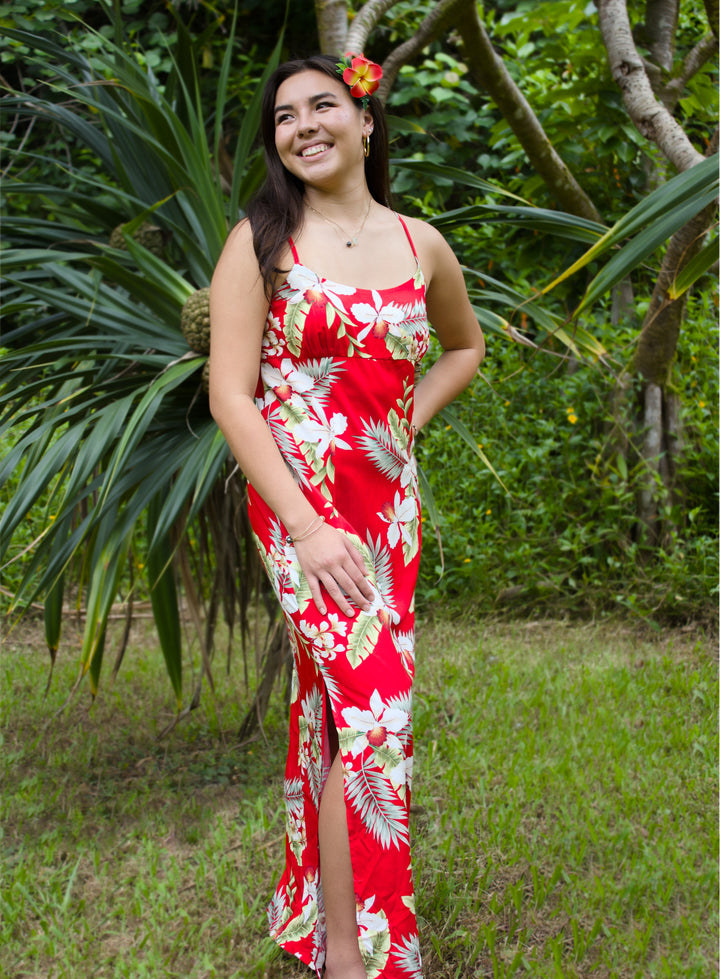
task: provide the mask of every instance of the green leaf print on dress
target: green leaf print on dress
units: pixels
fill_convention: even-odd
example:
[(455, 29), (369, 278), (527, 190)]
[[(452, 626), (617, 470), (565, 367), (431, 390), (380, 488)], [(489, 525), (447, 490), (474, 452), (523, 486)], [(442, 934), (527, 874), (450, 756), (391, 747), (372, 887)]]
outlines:
[(407, 979), (422, 979), (422, 969), (421, 956), (418, 937), (415, 934), (392, 946), (392, 950), (394, 959)]
[(376, 899), (374, 894), (356, 907), (356, 915), (358, 926), (358, 939), (363, 962), (369, 979), (375, 979), (383, 970), (387, 964), (391, 941), (387, 918), (382, 909), (373, 910)]
[(356, 669), (373, 652), (382, 628), (381, 623), (374, 612), (362, 612), (355, 620), (348, 639), (347, 652), (347, 658), (352, 668)]

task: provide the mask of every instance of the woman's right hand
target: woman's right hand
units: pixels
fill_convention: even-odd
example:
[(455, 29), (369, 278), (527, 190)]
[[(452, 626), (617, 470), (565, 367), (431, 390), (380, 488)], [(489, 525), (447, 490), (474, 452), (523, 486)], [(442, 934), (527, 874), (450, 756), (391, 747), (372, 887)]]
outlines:
[(328, 611), (322, 595), (323, 588), (345, 615), (352, 616), (355, 611), (353, 605), (366, 612), (375, 598), (375, 591), (366, 576), (362, 556), (344, 534), (327, 524), (323, 524), (319, 529), (305, 538), (294, 543), (298, 560), (308, 582), (313, 600), (322, 616)]

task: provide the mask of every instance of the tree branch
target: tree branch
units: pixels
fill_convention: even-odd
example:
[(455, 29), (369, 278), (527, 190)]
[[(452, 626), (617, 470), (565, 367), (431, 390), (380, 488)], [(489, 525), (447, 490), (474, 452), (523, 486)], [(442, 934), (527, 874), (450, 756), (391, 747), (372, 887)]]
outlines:
[(440, 0), (423, 21), (413, 36), (401, 44), (388, 55), (383, 63), (383, 76), (377, 94), (381, 101), (385, 102), (402, 66), (410, 61), (426, 46), (446, 31), (452, 23), (455, 10), (462, 4), (463, 0)]
[(314, 0), (316, 19), (321, 53), (337, 56), (346, 50), (346, 44), (348, 13), (347, 0)]
[[(668, 295), (669, 289), (679, 274), (701, 248), (709, 228), (715, 218), (717, 204), (715, 200), (670, 238), (643, 323), (633, 359), (633, 366), (646, 381), (666, 385), (676, 350), (687, 294), (671, 301)], [(718, 152), (719, 133), (717, 128), (704, 155), (708, 157)]]
[(490, 95), (520, 142), (532, 165), (555, 198), (566, 211), (599, 222), (601, 218), (593, 203), (554, 148), (533, 111), (507, 70), (501, 58), (495, 51), (479, 16), (475, 0), (464, 0), (455, 10), (454, 22), (462, 37), (467, 64), (476, 83)]
[(717, 40), (711, 33), (701, 39), (687, 55), (681, 66), (679, 75), (668, 82), (662, 95), (663, 102), (671, 112), (677, 103), (689, 81), (717, 51)]
[(397, 0), (368, 0), (353, 20), (347, 34), (346, 49), (356, 54), (362, 53), (370, 33), (378, 24), (387, 11), (399, 1)]
[(611, 72), (622, 93), (624, 104), (632, 122), (643, 136), (656, 143), (668, 160), (681, 172), (701, 161), (703, 157), (693, 146), (682, 128), (655, 95), (643, 63), (636, 49), (631, 30), (625, 0), (597, 0), (600, 28), (604, 44), (607, 51)]
[(679, 11), (679, 0), (646, 0), (645, 17), (645, 22), (635, 30), (642, 43), (646, 45), (649, 51), (652, 62), (668, 73), (672, 71), (674, 59), (675, 43)]

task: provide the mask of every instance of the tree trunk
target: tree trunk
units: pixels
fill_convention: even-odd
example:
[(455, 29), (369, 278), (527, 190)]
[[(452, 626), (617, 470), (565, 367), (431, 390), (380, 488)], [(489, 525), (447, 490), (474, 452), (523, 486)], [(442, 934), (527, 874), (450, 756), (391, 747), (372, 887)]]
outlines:
[(345, 52), (348, 27), (348, 9), (347, 0), (314, 0), (319, 42), (322, 53), (334, 56), (339, 56)]
[(625, 0), (597, 0), (600, 27), (612, 74), (621, 91), (626, 109), (634, 125), (643, 136), (656, 143), (664, 155), (678, 170), (683, 171), (700, 162), (703, 156), (692, 144), (682, 128), (676, 121), (665, 106), (656, 97), (644, 64), (636, 49), (631, 29)]
[(632, 364), (634, 370), (641, 375), (646, 382), (665, 386), (668, 381), (672, 363), (674, 359), (685, 306), (685, 295), (673, 300), (668, 295), (669, 289), (681, 271), (700, 250), (716, 209), (713, 203), (674, 235), (669, 243), (645, 318)]
[(491, 96), (523, 147), (533, 167), (543, 179), (551, 193), (564, 209), (570, 213), (600, 222), (601, 218), (593, 203), (555, 150), (530, 106), (508, 72), (501, 58), (495, 51), (479, 16), (476, 3), (471, 0), (456, 8), (455, 23), (464, 43), (466, 60), (472, 76), (481, 88)]
[(648, 49), (652, 62), (667, 73), (671, 72), (673, 67), (679, 11), (679, 0), (647, 0), (644, 25), (636, 32)]
[[(638, 450), (644, 463), (638, 501), (638, 516), (646, 544), (657, 546), (663, 533), (663, 515), (658, 501), (673, 498), (678, 457), (682, 444), (678, 398), (669, 384), (685, 309), (686, 295), (673, 300), (669, 294), (673, 282), (701, 248), (715, 209), (714, 203), (672, 236), (667, 248), (628, 374), (641, 380), (636, 421), (643, 429)], [(646, 0), (645, 23), (634, 32), (650, 53), (651, 63), (644, 63), (636, 49), (628, 17), (626, 0), (597, 0), (600, 27), (612, 74), (622, 93), (626, 110), (639, 132), (658, 145), (666, 159), (682, 172), (704, 159), (671, 114), (688, 80), (712, 54), (717, 45), (705, 37), (686, 58), (679, 71), (673, 71), (679, 0)], [(632, 386), (626, 379), (617, 392), (617, 404), (625, 403)], [(717, 151), (717, 132), (708, 149), (708, 154)], [(628, 442), (620, 450), (624, 455)], [(665, 81), (671, 72), (675, 77)]]
[(718, 36), (718, 24), (720, 20), (720, 3), (716, 0), (704, 0), (704, 4), (710, 28), (716, 39)]
[[(377, 94), (384, 104), (402, 66), (412, 60), (421, 50), (448, 30), (454, 21), (455, 11), (465, 0), (440, 0), (425, 18), (413, 36), (393, 50), (383, 62), (383, 76)], [(350, 37), (355, 37), (356, 22), (360, 20), (360, 14), (352, 26)]]

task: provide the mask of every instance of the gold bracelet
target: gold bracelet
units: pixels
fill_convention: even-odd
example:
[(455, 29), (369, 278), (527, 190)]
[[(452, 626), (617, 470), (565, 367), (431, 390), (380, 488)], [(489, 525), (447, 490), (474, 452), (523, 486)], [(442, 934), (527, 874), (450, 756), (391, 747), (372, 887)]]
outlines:
[(308, 526), (297, 536), (293, 537), (289, 534), (286, 537), (286, 543), (289, 545), (304, 540), (318, 530), (325, 521), (325, 516), (321, 515), (316, 515)]

